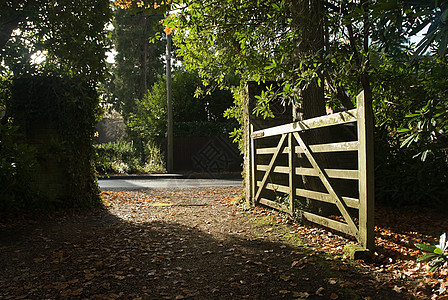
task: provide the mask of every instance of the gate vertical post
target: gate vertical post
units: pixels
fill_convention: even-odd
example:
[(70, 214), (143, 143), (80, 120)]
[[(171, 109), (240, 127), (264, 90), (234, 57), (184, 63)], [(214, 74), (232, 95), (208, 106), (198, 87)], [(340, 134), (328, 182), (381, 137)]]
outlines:
[(252, 136), (253, 131), (253, 126), (254, 125), (250, 124), (250, 153), (250, 179), (251, 191), (251, 195), (250, 197), (252, 206), (255, 206), (255, 199), (257, 183), (256, 178), (256, 160), (255, 156), (256, 154), (254, 138)]
[(295, 191), (296, 187), (295, 186), (295, 179), (294, 181), (295, 173), (295, 149), (293, 141), (293, 137), (292, 133), (288, 133), (288, 147), (289, 149), (288, 154), (289, 176), (289, 210), (291, 215), (293, 215), (294, 211), (294, 207)]
[(372, 104), (372, 99), (366, 97), (366, 96), (363, 90), (357, 97), (358, 123), (358, 143), (359, 141), (358, 156), (359, 184), (359, 199), (360, 203), (359, 212), (359, 239), (361, 246), (372, 251), (373, 251), (375, 246), (374, 241), (374, 161), (373, 115)]

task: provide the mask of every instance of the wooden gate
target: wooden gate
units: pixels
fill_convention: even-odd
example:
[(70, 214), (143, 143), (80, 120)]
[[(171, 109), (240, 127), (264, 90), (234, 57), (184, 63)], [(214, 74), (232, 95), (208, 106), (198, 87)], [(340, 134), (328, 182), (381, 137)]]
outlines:
[[(251, 191), (252, 204), (262, 204), (292, 214), (298, 213), (307, 220), (350, 235), (354, 236), (363, 247), (373, 250), (374, 246), (374, 219), (373, 148), (373, 119), (371, 111), (371, 101), (366, 101), (363, 91), (357, 96), (357, 109), (278, 126), (252, 132), (252, 124), (250, 137)], [(306, 144), (304, 136), (312, 137), (314, 131), (337, 126), (352, 132), (354, 139), (328, 143)], [(330, 159), (333, 165), (347, 153), (351, 153), (354, 159), (348, 159), (349, 164), (354, 162), (355, 168), (330, 168), (325, 165), (326, 159), (318, 159), (325, 155), (334, 155)], [(337, 216), (322, 216), (318, 212), (308, 209), (313, 201), (324, 202), (338, 212)], [(318, 178), (320, 188), (315, 190), (308, 188), (305, 183), (309, 177)], [(356, 191), (355, 196), (344, 196), (344, 186), (350, 186), (350, 182)], [(341, 138), (338, 134), (337, 139)]]

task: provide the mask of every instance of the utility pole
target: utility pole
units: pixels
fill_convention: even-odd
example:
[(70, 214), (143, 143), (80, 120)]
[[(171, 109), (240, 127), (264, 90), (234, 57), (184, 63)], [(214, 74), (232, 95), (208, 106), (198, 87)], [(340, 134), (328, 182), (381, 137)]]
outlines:
[(172, 174), (173, 170), (173, 115), (172, 111), (171, 90), (171, 36), (167, 32), (166, 37), (166, 77), (167, 99), (167, 172)]

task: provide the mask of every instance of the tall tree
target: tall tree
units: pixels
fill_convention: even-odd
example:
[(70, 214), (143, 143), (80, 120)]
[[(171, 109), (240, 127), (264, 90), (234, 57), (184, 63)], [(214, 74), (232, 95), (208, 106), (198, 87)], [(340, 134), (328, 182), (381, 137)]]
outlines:
[(118, 8), (115, 10), (113, 23), (114, 27), (113, 34), (113, 39), (117, 53), (115, 57), (115, 65), (113, 71), (114, 76), (112, 80), (112, 92), (114, 96), (114, 103), (116, 108), (123, 112), (124, 117), (127, 119), (130, 113), (134, 113), (135, 107), (135, 99), (143, 99), (149, 88), (154, 84), (158, 77), (163, 71), (162, 53), (164, 52), (164, 46), (163, 41), (157, 40), (150, 44), (150, 38), (154, 38), (157, 32), (161, 31), (160, 21), (164, 16), (155, 10), (150, 14), (145, 13), (141, 10), (133, 11)]

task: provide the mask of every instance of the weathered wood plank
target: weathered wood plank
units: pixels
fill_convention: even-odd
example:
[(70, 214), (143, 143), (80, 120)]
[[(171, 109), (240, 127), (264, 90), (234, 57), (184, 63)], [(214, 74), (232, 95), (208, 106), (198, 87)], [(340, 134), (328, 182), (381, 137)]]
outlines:
[[(352, 141), (350, 142), (344, 142), (324, 144), (309, 145), (310, 150), (314, 153), (333, 152), (340, 152), (357, 151), (359, 145), (358, 141)], [(268, 154), (274, 154), (276, 147), (270, 148), (259, 148), (256, 153), (261, 155)], [(303, 151), (299, 145), (294, 148), (295, 153), (303, 153)], [(289, 148), (286, 146), (282, 153), (285, 154), (289, 153)]]
[(359, 119), (358, 124), (358, 139), (359, 143), (358, 160), (358, 166), (361, 171), (359, 177), (359, 190), (360, 204), (359, 215), (360, 235), (359, 239), (362, 246), (370, 250), (374, 249), (374, 179), (374, 163), (373, 159), (374, 155), (373, 118), (371, 99), (366, 99), (364, 92), (361, 92), (357, 98), (357, 103)]
[(262, 204), (284, 212), (290, 214), (289, 208), (286, 206), (282, 204), (263, 198), (261, 198), (259, 202), (260, 203)]
[[(309, 145), (310, 150), (314, 153), (331, 152), (338, 152), (357, 151), (358, 149), (358, 141), (353, 141), (349, 142), (343, 142), (333, 143), (323, 144)], [(299, 146), (295, 149), (296, 153), (303, 153), (303, 151)]]
[[(255, 200), (256, 188), (256, 167), (257, 161), (255, 153), (255, 143), (254, 139), (250, 138), (249, 137), (250, 145), (249, 159), (250, 161), (250, 178), (247, 182), (251, 185), (250, 189), (250, 193), (251, 205), (255, 205), (256, 204)], [(253, 131), (253, 126), (251, 123), (249, 126), (249, 133), (250, 135)]]
[(292, 132), (296, 132), (325, 127), (353, 122), (357, 120), (357, 109), (353, 109), (348, 111), (344, 112), (337, 113), (296, 122), (260, 130), (255, 132), (251, 135), (253, 139), (259, 138), (263, 138)]
[[(329, 178), (344, 179), (357, 180), (359, 171), (358, 170), (334, 169), (324, 169), (324, 171), (327, 175)], [(312, 176), (320, 176), (319, 171), (313, 168), (308, 168), (296, 167), (295, 171), (297, 175)]]
[[(287, 194), (289, 193), (289, 187), (282, 185), (270, 183), (266, 183), (265, 188), (270, 190)], [(257, 181), (257, 186), (261, 186), (261, 181)]]
[[(276, 150), (276, 147), (272, 147), (270, 148), (260, 148), (256, 149), (256, 154), (259, 155), (266, 155), (264, 154), (270, 155), (274, 154)], [(285, 149), (281, 152), (288, 153), (286, 152), (287, 150)]]
[(293, 144), (294, 141), (291, 133), (289, 133), (288, 136), (288, 161), (289, 167), (288, 165), (289, 185), (289, 200), (290, 198), (289, 205), (289, 213), (292, 215), (294, 211), (294, 207), (295, 191), (296, 190), (295, 183), (295, 171), (294, 169), (296, 164), (295, 164), (297, 157), (294, 152), (295, 151), (289, 151), (291, 148), (292, 150), (295, 148)]
[[(359, 171), (357, 170), (330, 169), (329, 169), (323, 169), (330, 178), (342, 179), (357, 180), (358, 178)], [(295, 172), (296, 175), (313, 176), (320, 176), (317, 170), (312, 168), (308, 168), (296, 167)], [(273, 168), (272, 172), (283, 174), (289, 174), (289, 167), (285, 166), (277, 166)], [(266, 171), (269, 167), (266, 165), (257, 165), (257, 171)]]
[(318, 170), (319, 176), (323, 184), (331, 196), (335, 199), (335, 203), (354, 235), (358, 238), (359, 232), (357, 227), (347, 210), (347, 208), (345, 204), (336, 193), (331, 185), (327, 176), (321, 169), (314, 158), (309, 149), (300, 136), (297, 132), (294, 132), (294, 136), (301, 147), (304, 151), (304, 153), (313, 167)]
[(345, 179), (353, 180), (357, 180), (359, 176), (359, 172), (358, 170), (338, 169), (326, 169), (324, 170), (330, 178)]
[(347, 224), (327, 218), (307, 212), (302, 212), (304, 218), (314, 223), (319, 224), (338, 231), (351, 235), (355, 235)]
[[(320, 201), (329, 203), (336, 204), (334, 197), (327, 193), (320, 192), (297, 188), (296, 191), (296, 195), (302, 197), (309, 198)], [(348, 197), (341, 197), (341, 198), (347, 206), (353, 208), (358, 209), (359, 207), (359, 200), (354, 198)]]
[[(284, 166), (277, 166), (273, 168), (272, 172), (283, 174), (288, 174), (289, 168), (290, 167)], [(257, 170), (260, 171), (266, 171), (268, 169), (268, 165), (257, 165)]]

